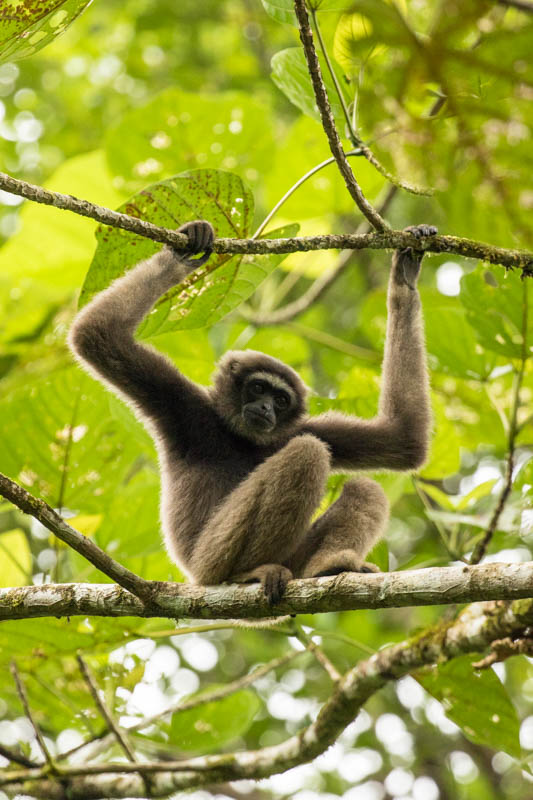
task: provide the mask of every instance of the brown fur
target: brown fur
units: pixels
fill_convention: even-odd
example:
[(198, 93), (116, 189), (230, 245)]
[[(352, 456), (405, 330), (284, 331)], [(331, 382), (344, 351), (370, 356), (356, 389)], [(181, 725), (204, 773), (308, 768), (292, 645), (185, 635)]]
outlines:
[[(167, 248), (114, 282), (79, 313), (70, 330), (69, 345), (82, 364), (130, 403), (155, 438), (161, 463), (162, 487), (161, 515), (166, 546), (169, 553), (192, 582), (211, 584), (233, 579), (241, 581), (260, 580), (270, 601), (278, 600), (291, 577), (373, 569), (363, 559), (382, 533), (388, 517), (388, 501), (378, 484), (366, 477), (348, 481), (339, 499), (312, 525), (311, 518), (321, 499), (330, 470), (416, 469), (426, 458), (430, 420), (427, 373), (419, 297), (415, 287), (423, 252), (407, 250), (394, 254), (388, 294), (388, 325), (378, 417), (369, 421), (332, 412), (308, 418), (305, 408), (306, 388), (296, 372), (281, 362), (257, 351), (229, 352), (220, 360), (212, 389), (205, 389), (189, 381), (164, 356), (134, 340), (134, 331), (159, 297), (182, 280), (196, 263)], [(296, 400), (268, 434), (249, 429), (241, 416), (243, 380), (257, 371), (273, 374), (289, 386)], [(195, 252), (211, 248), (206, 223), (196, 222), (184, 226)], [(411, 230), (416, 235), (430, 235), (436, 230), (423, 226)]]

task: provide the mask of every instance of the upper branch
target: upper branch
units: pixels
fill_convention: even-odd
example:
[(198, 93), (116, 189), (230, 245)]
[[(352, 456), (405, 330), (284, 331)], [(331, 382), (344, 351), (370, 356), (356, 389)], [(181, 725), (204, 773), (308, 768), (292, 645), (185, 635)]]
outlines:
[(313, 37), (305, 4), (305, 0), (294, 0), (295, 10), (299, 25), (301, 39), (307, 64), (323, 126), (332, 152), (350, 194), (358, 207), (376, 230), (383, 231), (389, 228), (388, 224), (366, 199), (356, 179), (344, 153), (336, 127), (326, 90), (322, 77), (320, 65), (313, 41)]
[[(220, 253), (264, 254), (300, 252), (327, 249), (400, 249), (411, 247), (437, 253), (446, 252), (502, 265), (508, 268), (520, 268), (525, 276), (533, 276), (533, 252), (498, 247), (485, 243), (460, 237), (436, 235), (425, 240), (416, 240), (411, 234), (400, 231), (387, 230), (376, 233), (329, 235), (272, 239), (245, 239), (219, 238), (215, 240), (214, 251)], [(70, 211), (108, 225), (126, 230), (156, 241), (169, 244), (179, 250), (185, 250), (188, 238), (174, 230), (164, 228), (128, 215), (113, 211), (69, 195), (62, 195), (16, 179), (0, 172), (0, 188), (30, 200)]]

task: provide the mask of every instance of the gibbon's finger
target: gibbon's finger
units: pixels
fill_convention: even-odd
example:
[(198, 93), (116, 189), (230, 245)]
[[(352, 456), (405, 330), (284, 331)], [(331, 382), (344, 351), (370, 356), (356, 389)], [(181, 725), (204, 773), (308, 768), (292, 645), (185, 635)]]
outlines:
[(204, 222), (199, 231), (199, 238), (201, 238), (201, 242), (199, 244), (199, 251), (207, 253), (207, 252), (211, 253), (212, 252), (215, 236), (214, 230), (210, 223)]
[(429, 236), (436, 235), (438, 229), (434, 226), (426, 224), (421, 224), (414, 226), (409, 226), (404, 229), (404, 232), (410, 233), (418, 239)]

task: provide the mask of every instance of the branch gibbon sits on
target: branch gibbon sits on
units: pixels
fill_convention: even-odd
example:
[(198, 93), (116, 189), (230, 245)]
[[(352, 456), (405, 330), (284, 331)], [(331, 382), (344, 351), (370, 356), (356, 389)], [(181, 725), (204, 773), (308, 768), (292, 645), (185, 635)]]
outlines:
[[(212, 387), (205, 388), (190, 381), (164, 356), (134, 339), (136, 329), (158, 299), (210, 256), (215, 237), (210, 223), (196, 220), (178, 229), (190, 239), (187, 252), (179, 253), (168, 246), (131, 270), (95, 297), (77, 316), (70, 331), (69, 344), (78, 361), (98, 379), (129, 402), (154, 437), (160, 458), (162, 486), (161, 517), (167, 552), (189, 579), (198, 584), (260, 581), (270, 603), (278, 602), (290, 578), (376, 570), (363, 559), (383, 533), (388, 517), (388, 503), (380, 485), (367, 477), (348, 479), (338, 500), (311, 524), (331, 471), (413, 470), (426, 459), (430, 425), (428, 381), (419, 294), (416, 288), (423, 252), (410, 248), (394, 252), (388, 291), (388, 318), (381, 393), (377, 417), (368, 420), (333, 412), (310, 417), (306, 412), (306, 388), (296, 372), (279, 360), (253, 350), (229, 352), (220, 360)], [(417, 237), (436, 234), (433, 226), (422, 225), (406, 229)]]

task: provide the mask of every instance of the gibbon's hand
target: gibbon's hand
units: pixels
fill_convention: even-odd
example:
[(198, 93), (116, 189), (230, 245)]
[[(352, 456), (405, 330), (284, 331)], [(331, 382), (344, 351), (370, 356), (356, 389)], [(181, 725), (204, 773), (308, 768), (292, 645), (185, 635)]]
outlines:
[[(402, 250), (397, 251), (398, 259), (398, 265), (401, 269), (397, 279), (402, 283), (412, 289), (416, 289), (416, 283), (420, 273), (421, 263), (424, 253), (424, 251), (409, 247)], [(432, 236), (437, 233), (437, 227), (425, 224), (421, 224), (416, 226), (408, 226), (403, 231), (410, 233), (417, 238)]]
[[(213, 245), (215, 237), (215, 233), (213, 227), (208, 221), (202, 220), (196, 220), (185, 224), (178, 229), (178, 232), (186, 234), (189, 240), (187, 250), (180, 254), (180, 260), (191, 270), (195, 269), (205, 263), (208, 259), (213, 251)], [(191, 257), (199, 254), (204, 254), (197, 257)]]

